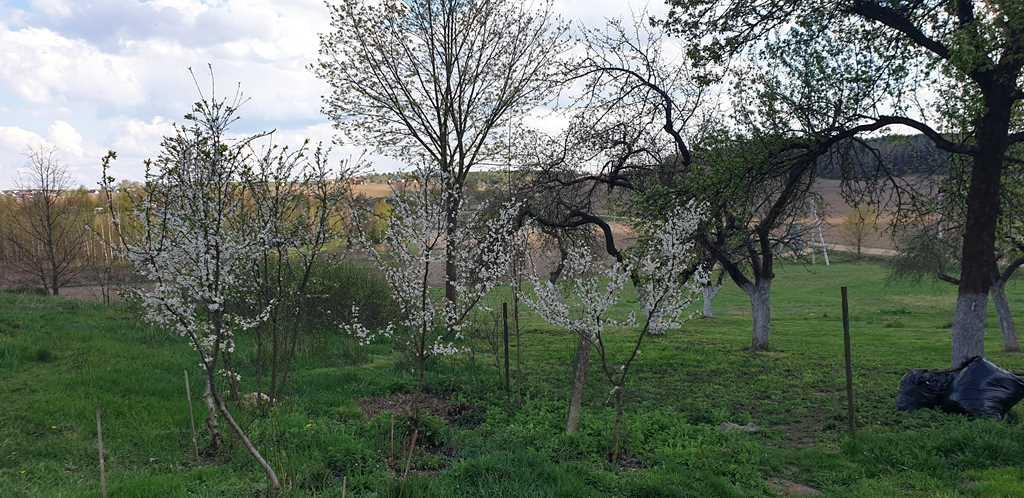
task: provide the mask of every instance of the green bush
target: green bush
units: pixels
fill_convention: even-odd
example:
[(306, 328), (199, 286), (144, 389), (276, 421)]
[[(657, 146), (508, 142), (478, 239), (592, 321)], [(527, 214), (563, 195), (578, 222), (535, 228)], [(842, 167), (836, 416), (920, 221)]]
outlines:
[(327, 468), (339, 474), (366, 472), (370, 471), (381, 465), (381, 458), (362, 441), (348, 434), (340, 434), (335, 436), (326, 449), (324, 457)]
[(344, 261), (339, 263), (329, 262), (318, 266), (311, 278), (308, 290), (312, 302), (311, 307), (316, 310), (309, 318), (314, 321), (314, 326), (331, 327), (339, 322), (351, 319), (353, 306), (358, 307), (360, 320), (363, 325), (371, 329), (382, 328), (395, 319), (399, 312), (398, 306), (392, 296), (390, 287), (379, 271), (365, 264)]
[(337, 407), (334, 412), (336, 419), (340, 422), (361, 422), (364, 418), (362, 410), (355, 401), (349, 399), (349, 401)]
[(446, 446), (451, 437), (450, 431), (446, 423), (437, 416), (420, 413), (415, 413), (407, 417), (401, 417), (396, 425), (396, 430), (406, 434), (418, 433), (417, 445), (433, 448), (441, 448)]

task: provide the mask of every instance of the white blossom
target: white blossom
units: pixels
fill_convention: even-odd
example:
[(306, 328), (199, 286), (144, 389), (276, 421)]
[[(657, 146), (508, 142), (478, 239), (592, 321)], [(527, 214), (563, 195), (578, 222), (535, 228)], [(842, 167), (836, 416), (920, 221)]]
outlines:
[[(643, 327), (641, 334), (660, 334), (679, 327), (688, 316), (687, 311), (707, 279), (706, 269), (695, 265), (693, 235), (702, 220), (703, 212), (692, 203), (669, 211), (664, 222), (639, 227), (641, 239), (620, 261), (615, 261), (601, 269), (585, 244), (569, 246), (563, 273), (565, 282), (560, 286), (534, 275), (530, 277), (534, 293), (524, 296), (524, 301), (547, 322), (582, 337), (602, 348), (603, 335), (610, 327)], [(634, 309), (621, 321), (613, 319), (610, 312), (612, 307), (621, 302), (624, 289), (629, 282), (634, 284), (641, 315)]]
[(392, 336), (394, 332), (394, 328), (393, 324), (389, 322), (384, 328), (373, 331), (361, 323), (359, 315), (359, 306), (353, 305), (351, 309), (351, 318), (346, 322), (339, 325), (339, 328), (348, 335), (356, 339), (359, 344), (363, 345), (367, 345), (377, 338), (383, 337), (387, 338)]
[[(422, 362), (426, 357), (450, 355), (462, 350), (455, 344), (463, 340), (462, 329), (467, 316), (475, 307), (481, 306), (481, 300), (507, 277), (514, 252), (510, 249), (517, 235), (515, 226), (520, 204), (514, 201), (501, 206), (494, 217), (483, 216), (489, 206), (483, 206), (456, 224), (454, 231), (449, 230), (447, 215), (453, 207), (462, 205), (460, 190), (452, 187), (453, 180), (438, 168), (420, 167), (400, 185), (398, 181), (391, 182), (395, 194), (388, 199), (393, 211), (380, 246), (366, 242), (367, 249), (386, 279), (401, 310), (400, 328), (405, 331), (402, 338), (396, 337), (397, 345), (413, 349)], [(457, 280), (451, 283), (457, 291), (458, 299), (452, 303), (431, 291), (430, 273), (443, 271), (446, 256), (445, 251), (449, 245), (459, 248), (455, 259)], [(358, 337), (369, 334), (353, 324), (348, 324), (346, 330)], [(390, 328), (391, 336), (395, 336), (395, 328)]]

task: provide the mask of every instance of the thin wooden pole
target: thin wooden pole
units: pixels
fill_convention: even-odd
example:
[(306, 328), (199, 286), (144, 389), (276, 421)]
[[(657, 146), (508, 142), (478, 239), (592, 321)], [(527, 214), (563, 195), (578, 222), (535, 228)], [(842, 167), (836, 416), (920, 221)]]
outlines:
[(418, 434), (418, 429), (414, 429), (410, 446), (409, 451), (407, 455), (404, 470), (402, 476), (403, 481), (407, 476), (411, 466), (411, 459), (413, 455), (416, 445)]
[(844, 349), (847, 401), (847, 411), (848, 431), (851, 433), (855, 432), (855, 419), (853, 378), (850, 327), (849, 318), (848, 291), (846, 286), (841, 287), (842, 307), (842, 314), (844, 337)]
[(503, 329), (504, 355), (504, 364), (505, 386), (507, 395), (510, 395), (510, 375), (509, 346), (509, 335), (508, 312), (508, 306), (507, 302), (502, 302)]
[(97, 407), (96, 412), (97, 436), (97, 441), (99, 462), (100, 482), (101, 497), (107, 498), (108, 494), (107, 489), (104, 449), (101, 420), (101, 411), (99, 407)]
[(389, 448), (389, 465), (394, 466), (395, 464), (395, 425), (394, 416), (393, 412), (390, 416)]
[(200, 459), (197, 438), (197, 434), (194, 421), (193, 404), (190, 389), (189, 375), (186, 369), (184, 373), (186, 395), (187, 399), (188, 411), (194, 455), (197, 461)]
[(343, 475), (342, 491), (341, 498), (346, 498), (347, 496), (347, 475)]

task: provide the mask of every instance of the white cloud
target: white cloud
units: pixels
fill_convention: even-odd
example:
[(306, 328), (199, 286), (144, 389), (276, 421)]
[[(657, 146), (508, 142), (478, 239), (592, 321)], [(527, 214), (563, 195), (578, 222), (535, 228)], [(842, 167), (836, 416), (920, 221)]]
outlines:
[(71, 125), (67, 121), (59, 120), (51, 124), (48, 131), (49, 139), (58, 150), (77, 158), (81, 158), (85, 155), (83, 136)]
[(42, 146), (47, 143), (45, 138), (36, 133), (17, 127), (4, 126), (0, 128), (0, 188), (13, 186), (17, 183), (18, 171), (24, 164), (26, 159), (25, 155), (30, 149)]
[(16, 183), (17, 171), (25, 166), (27, 153), (31, 150), (46, 147), (53, 147), (56, 151), (56, 156), (68, 169), (76, 183), (93, 184), (99, 176), (95, 172), (94, 164), (98, 163), (97, 148), (92, 144), (87, 143), (80, 133), (69, 122), (58, 120), (48, 125), (46, 137), (33, 131), (14, 126), (0, 127), (0, 186), (9, 186)]
[(143, 94), (139, 79), (123, 58), (104, 53), (83, 42), (69, 39), (47, 29), (30, 28), (11, 30), (0, 24), (0, 84), (8, 87), (16, 94), (30, 103), (38, 104), (61, 105), (84, 101), (97, 102), (116, 107), (140, 104)]
[(137, 159), (152, 155), (158, 148), (162, 138), (173, 133), (173, 124), (161, 116), (157, 116), (148, 121), (144, 121), (136, 119), (128, 119), (115, 126), (111, 148), (124, 157)]
[[(29, 147), (47, 144), (57, 145), (82, 184), (91, 185), (97, 180), (99, 156), (107, 149), (118, 150), (120, 158), (114, 172), (121, 178), (140, 178), (142, 159), (156, 155), (161, 137), (171, 132), (171, 122), (186, 113), (197, 96), (195, 85), (185, 68), (194, 67), (204, 92), (208, 89), (207, 64), (214, 66), (218, 91), (222, 96), (234, 91), (236, 82), (251, 101), (241, 108), (239, 130), (278, 128), (276, 142), (297, 145), (306, 137), (329, 144), (335, 133), (320, 112), (321, 98), (329, 89), (306, 68), (317, 59), (318, 34), (329, 29), (329, 16), (322, 0), (30, 0), (25, 7), (0, 6), (0, 108), (6, 110), (0, 114), (0, 187), (9, 183), (7, 167), (24, 163), (24, 153)], [(641, 11), (648, 0), (556, 0), (554, 7), (568, 19), (594, 25), (609, 16), (628, 16)], [(563, 124), (550, 115), (530, 114), (524, 121), (553, 131)], [(362, 149), (335, 147), (334, 157), (361, 156)], [(369, 155), (380, 169), (396, 169), (398, 162)], [(661, 0), (650, 0), (652, 13), (664, 11)]]
[(50, 16), (66, 17), (72, 14), (72, 7), (71, 2), (64, 0), (32, 0), (31, 5), (43, 13)]

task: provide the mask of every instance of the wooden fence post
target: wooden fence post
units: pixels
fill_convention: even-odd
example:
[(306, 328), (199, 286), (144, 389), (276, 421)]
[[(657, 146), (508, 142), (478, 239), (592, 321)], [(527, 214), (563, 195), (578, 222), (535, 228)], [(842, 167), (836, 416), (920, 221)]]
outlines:
[(847, 401), (847, 414), (848, 430), (851, 434), (856, 431), (855, 422), (854, 396), (851, 343), (848, 298), (848, 291), (846, 286), (841, 287), (842, 307), (842, 314), (844, 338), (844, 351)]
[(97, 407), (96, 412), (97, 436), (98, 453), (99, 461), (100, 482), (101, 498), (108, 498), (105, 464), (105, 459), (101, 420), (101, 411), (99, 407)]

